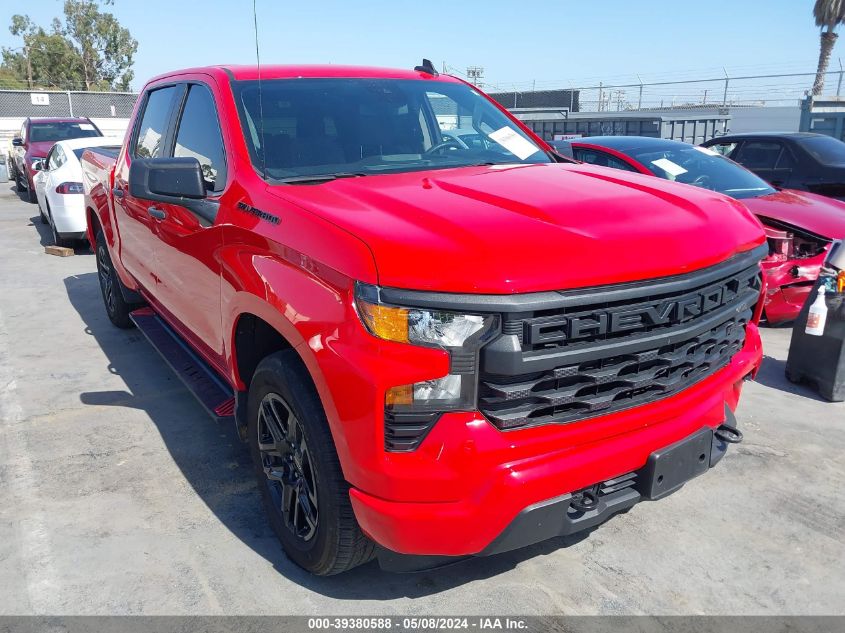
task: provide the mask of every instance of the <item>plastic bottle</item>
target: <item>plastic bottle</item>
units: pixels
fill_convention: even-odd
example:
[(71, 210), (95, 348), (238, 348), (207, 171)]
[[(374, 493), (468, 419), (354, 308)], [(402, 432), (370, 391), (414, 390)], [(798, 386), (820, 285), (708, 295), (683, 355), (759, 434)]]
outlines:
[(821, 285), (818, 290), (818, 296), (815, 301), (810, 307), (807, 318), (805, 333), (809, 335), (819, 336), (823, 335), (828, 311), (825, 299), (825, 286)]

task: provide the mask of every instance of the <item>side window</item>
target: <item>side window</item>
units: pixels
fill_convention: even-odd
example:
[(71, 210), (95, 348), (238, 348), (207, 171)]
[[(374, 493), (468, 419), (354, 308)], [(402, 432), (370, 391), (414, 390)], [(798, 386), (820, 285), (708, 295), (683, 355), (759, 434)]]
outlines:
[(162, 155), (164, 137), (169, 120), (174, 97), (181, 87), (171, 86), (151, 91), (147, 98), (142, 119), (137, 131), (134, 148), (134, 156), (140, 158), (154, 158)]
[(226, 171), (225, 154), (221, 131), (214, 100), (210, 91), (206, 86), (195, 84), (190, 87), (180, 120), (174, 148), (174, 157), (194, 157), (200, 162), (207, 189), (211, 191), (221, 191), (226, 184)]
[(720, 143), (711, 145), (707, 148), (720, 154), (724, 156), (729, 156), (736, 148), (738, 144), (735, 142), (729, 142), (725, 143)]
[(56, 161), (57, 157), (57, 146), (54, 145), (48, 154), (46, 161), (47, 167), (48, 170), (52, 170), (57, 168), (58, 166)]
[(776, 167), (778, 169), (783, 169), (785, 170), (794, 168), (795, 161), (790, 150), (785, 146), (777, 162)]
[(54, 148), (53, 155), (54, 167), (50, 168), (58, 168), (62, 166), (66, 162), (66, 158), (62, 149), (60, 146), (56, 145)]
[(627, 163), (609, 154), (600, 151), (587, 149), (573, 148), (573, 152), (575, 159), (589, 164), (603, 166), (633, 172), (637, 171)]
[(737, 157), (738, 162), (751, 169), (770, 169), (774, 168), (780, 154), (782, 148), (780, 143), (761, 141), (748, 141), (741, 147)]

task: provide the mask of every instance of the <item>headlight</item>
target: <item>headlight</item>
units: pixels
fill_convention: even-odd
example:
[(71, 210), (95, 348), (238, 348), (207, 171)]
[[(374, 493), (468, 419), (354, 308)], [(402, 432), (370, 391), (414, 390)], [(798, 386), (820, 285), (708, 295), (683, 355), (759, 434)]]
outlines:
[(466, 314), (428, 309), (387, 305), (380, 301), (378, 287), (358, 283), (356, 287), (356, 306), (362, 322), (367, 330), (376, 337), (396, 342), (439, 348), (450, 352), (450, 374), (413, 384), (396, 386), (386, 390), (385, 405), (388, 412), (404, 412), (460, 410), (475, 410), (476, 373), (478, 350), (497, 333), (499, 320), (497, 315)]

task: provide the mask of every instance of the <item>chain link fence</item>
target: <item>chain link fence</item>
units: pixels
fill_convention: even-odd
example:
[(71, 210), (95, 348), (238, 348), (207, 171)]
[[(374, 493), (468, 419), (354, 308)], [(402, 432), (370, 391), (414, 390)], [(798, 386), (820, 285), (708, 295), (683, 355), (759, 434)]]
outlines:
[(120, 92), (52, 91), (0, 90), (0, 118), (21, 117), (62, 117), (79, 116), (93, 118), (129, 118), (138, 95), (136, 93)]
[[(619, 112), (645, 110), (686, 110), (707, 108), (799, 106), (801, 102), (811, 91), (816, 72), (806, 72), (734, 76), (725, 72), (720, 76), (664, 81), (643, 81), (635, 74), (629, 82), (582, 84), (575, 82), (518, 82), (514, 84), (484, 85), (484, 90), (503, 97), (498, 100), (507, 107), (539, 107), (559, 106), (574, 112)], [(826, 72), (826, 95), (842, 96), (845, 89), (843, 82), (844, 69)], [(545, 103), (544, 98), (555, 102)]]

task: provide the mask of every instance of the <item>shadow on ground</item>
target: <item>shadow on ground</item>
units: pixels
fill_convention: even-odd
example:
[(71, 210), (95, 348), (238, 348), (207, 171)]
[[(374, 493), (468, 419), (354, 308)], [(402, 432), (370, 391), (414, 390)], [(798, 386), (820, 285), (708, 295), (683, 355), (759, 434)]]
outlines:
[[(108, 321), (103, 305), (96, 273), (67, 277), (64, 282), (71, 303), (86, 324), (86, 333), (94, 337), (109, 359), (108, 371), (121, 377), (126, 386), (126, 391), (105, 391), (80, 393), (83, 404), (138, 408), (145, 411), (156, 426), (170, 454), (188, 482), (207, 506), (224, 525), (245, 544), (270, 562), (285, 577), (313, 591), (337, 599), (389, 600), (399, 597), (419, 597), (438, 593), (460, 585), (506, 572), (527, 559), (548, 554), (582, 540), (587, 534), (555, 539), (513, 552), (487, 558), (469, 559), (440, 570), (401, 575), (382, 572), (375, 561), (340, 576), (321, 578), (310, 575), (287, 560), (266, 521), (246, 445), (236, 439), (234, 428), (223, 428), (211, 421), (182, 385), (163, 392), (156, 373), (165, 372), (175, 384), (179, 381), (137, 330), (120, 331)], [(227, 489), (250, 490), (247, 494), (227, 495), (219, 492)], [(187, 411), (189, 415), (178, 415), (174, 410)]]
[(755, 379), (755, 381), (765, 386), (788, 393), (819, 401), (824, 401), (812, 387), (806, 384), (798, 384), (790, 382), (785, 375), (786, 361), (774, 358), (768, 355), (764, 355), (761, 367)]
[[(50, 226), (42, 220), (40, 215), (35, 215), (29, 219), (31, 224), (36, 230), (39, 236), (40, 244), (43, 246), (53, 245), (54, 241)], [(76, 255), (88, 255), (93, 254), (87, 240), (75, 240), (72, 246)]]

